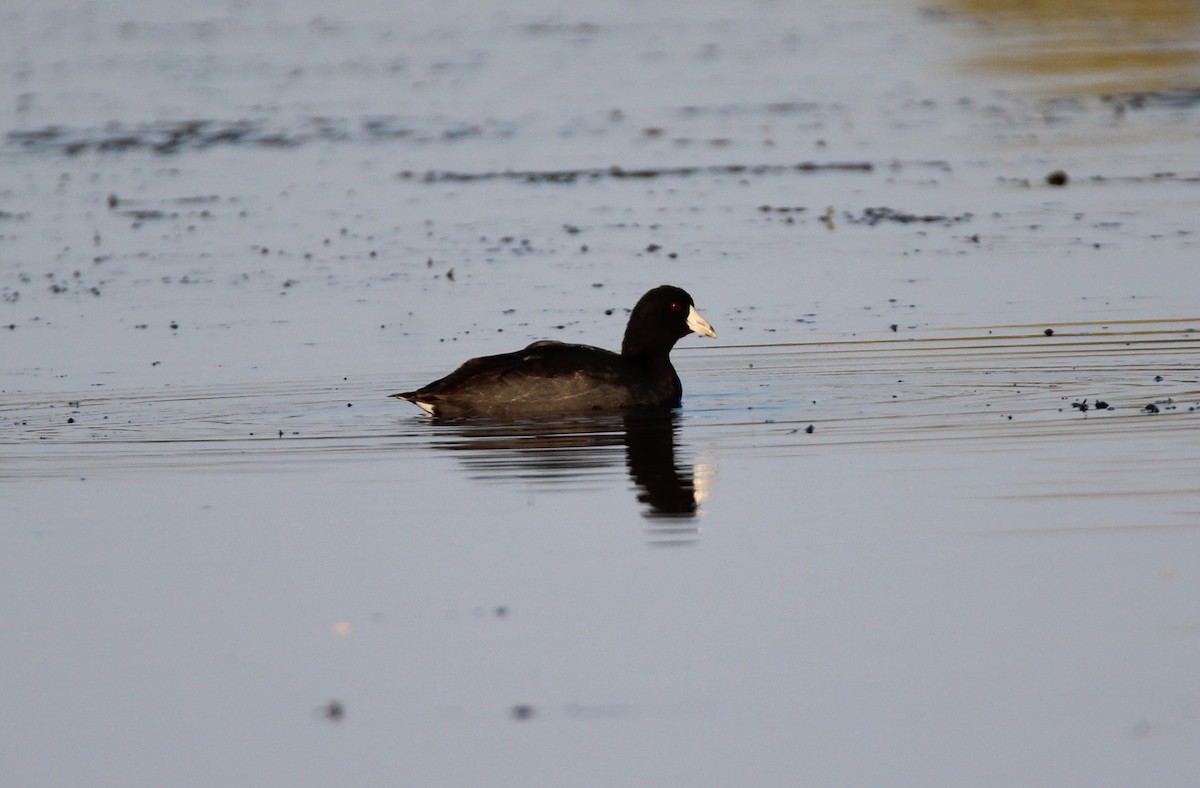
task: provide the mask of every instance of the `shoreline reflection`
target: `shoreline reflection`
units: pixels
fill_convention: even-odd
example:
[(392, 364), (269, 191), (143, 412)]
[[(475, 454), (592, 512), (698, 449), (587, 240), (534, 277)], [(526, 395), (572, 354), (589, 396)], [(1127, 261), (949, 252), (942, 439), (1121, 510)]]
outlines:
[(1042, 90), (1058, 93), (1103, 94), (1174, 90), (1195, 86), (1200, 55), (1194, 44), (1196, 32), (1200, 27), (1200, 7), (1193, 3), (1181, 3), (1176, 0), (1063, 0), (1014, 3), (1003, 0), (947, 0), (942, 7), (965, 15), (974, 22), (982, 49), (967, 61), (974, 68), (984, 72), (1034, 79)]
[(471, 478), (486, 481), (527, 481), (552, 490), (568, 491), (595, 487), (598, 481), (615, 476), (623, 465), (639, 502), (643, 505), (642, 516), (651, 522), (647, 530), (654, 540), (676, 544), (696, 539), (699, 530), (695, 523), (714, 476), (711, 464), (693, 465), (681, 462), (679, 442), (680, 417), (677, 411), (632, 411), (627, 413), (563, 419), (525, 420), (518, 422), (476, 419), (431, 421), (439, 432), (432, 447), (456, 453)]

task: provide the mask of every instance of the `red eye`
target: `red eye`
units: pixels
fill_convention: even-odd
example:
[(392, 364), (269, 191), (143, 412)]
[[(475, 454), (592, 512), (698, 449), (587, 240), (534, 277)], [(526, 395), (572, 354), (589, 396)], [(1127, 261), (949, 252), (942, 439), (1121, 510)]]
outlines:
[(683, 307), (681, 303), (677, 302), (673, 302), (669, 305), (672, 312), (678, 312), (682, 311)]

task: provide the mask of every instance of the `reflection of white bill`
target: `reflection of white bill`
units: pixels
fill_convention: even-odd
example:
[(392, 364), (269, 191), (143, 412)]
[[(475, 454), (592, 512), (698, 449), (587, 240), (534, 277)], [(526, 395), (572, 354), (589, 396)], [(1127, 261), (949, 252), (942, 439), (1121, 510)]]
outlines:
[(694, 491), (694, 497), (697, 507), (697, 515), (704, 514), (700, 505), (710, 497), (715, 482), (716, 472), (716, 464), (710, 461), (697, 463), (693, 467)]
[(650, 511), (642, 514), (650, 521), (645, 530), (648, 544), (652, 546), (683, 546), (698, 543), (701, 530), (696, 519), (704, 514), (702, 503), (709, 498), (713, 490), (716, 474), (716, 464), (710, 461), (693, 464), (690, 469), (690, 479), (694, 508), (686, 515)]

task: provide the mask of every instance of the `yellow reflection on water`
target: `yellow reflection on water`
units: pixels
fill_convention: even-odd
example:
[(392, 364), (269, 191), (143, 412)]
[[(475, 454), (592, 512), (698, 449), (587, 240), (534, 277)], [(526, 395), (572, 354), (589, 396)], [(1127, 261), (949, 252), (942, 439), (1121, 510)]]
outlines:
[(1037, 88), (1058, 92), (1114, 93), (1193, 88), (1200, 82), (1200, 1), (1181, 0), (942, 0), (941, 6), (965, 14), (977, 22), (986, 39), (984, 51), (969, 62), (974, 67), (987, 72), (1033, 78), (1039, 82)]

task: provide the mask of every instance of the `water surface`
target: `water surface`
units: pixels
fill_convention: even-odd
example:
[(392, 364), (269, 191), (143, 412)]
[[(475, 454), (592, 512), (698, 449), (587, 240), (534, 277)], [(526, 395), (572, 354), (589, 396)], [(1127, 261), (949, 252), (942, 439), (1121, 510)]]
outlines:
[[(215, 10), (60, 3), (0, 11), (0, 106), (6, 107), (0, 199), (0, 562), (5, 772), (20, 785), (407, 784), (433, 785), (1190, 784), (1196, 771), (1200, 413), (1195, 59), (1176, 35), (1196, 22), (1187, 5), (1099, 3), (1087, 14), (1019, 13), (982, 4), (707, 4), (680, 13), (620, 6), (403, 9), (248, 3)], [(616, 347), (636, 297), (663, 281), (687, 287), (721, 339), (683, 339), (673, 355), (686, 392), (681, 410), (651, 421), (620, 418), (438, 423), (386, 395), (432, 380), (465, 359), (548, 338)], [(1061, 69), (1131, 29), (1116, 56)]]

